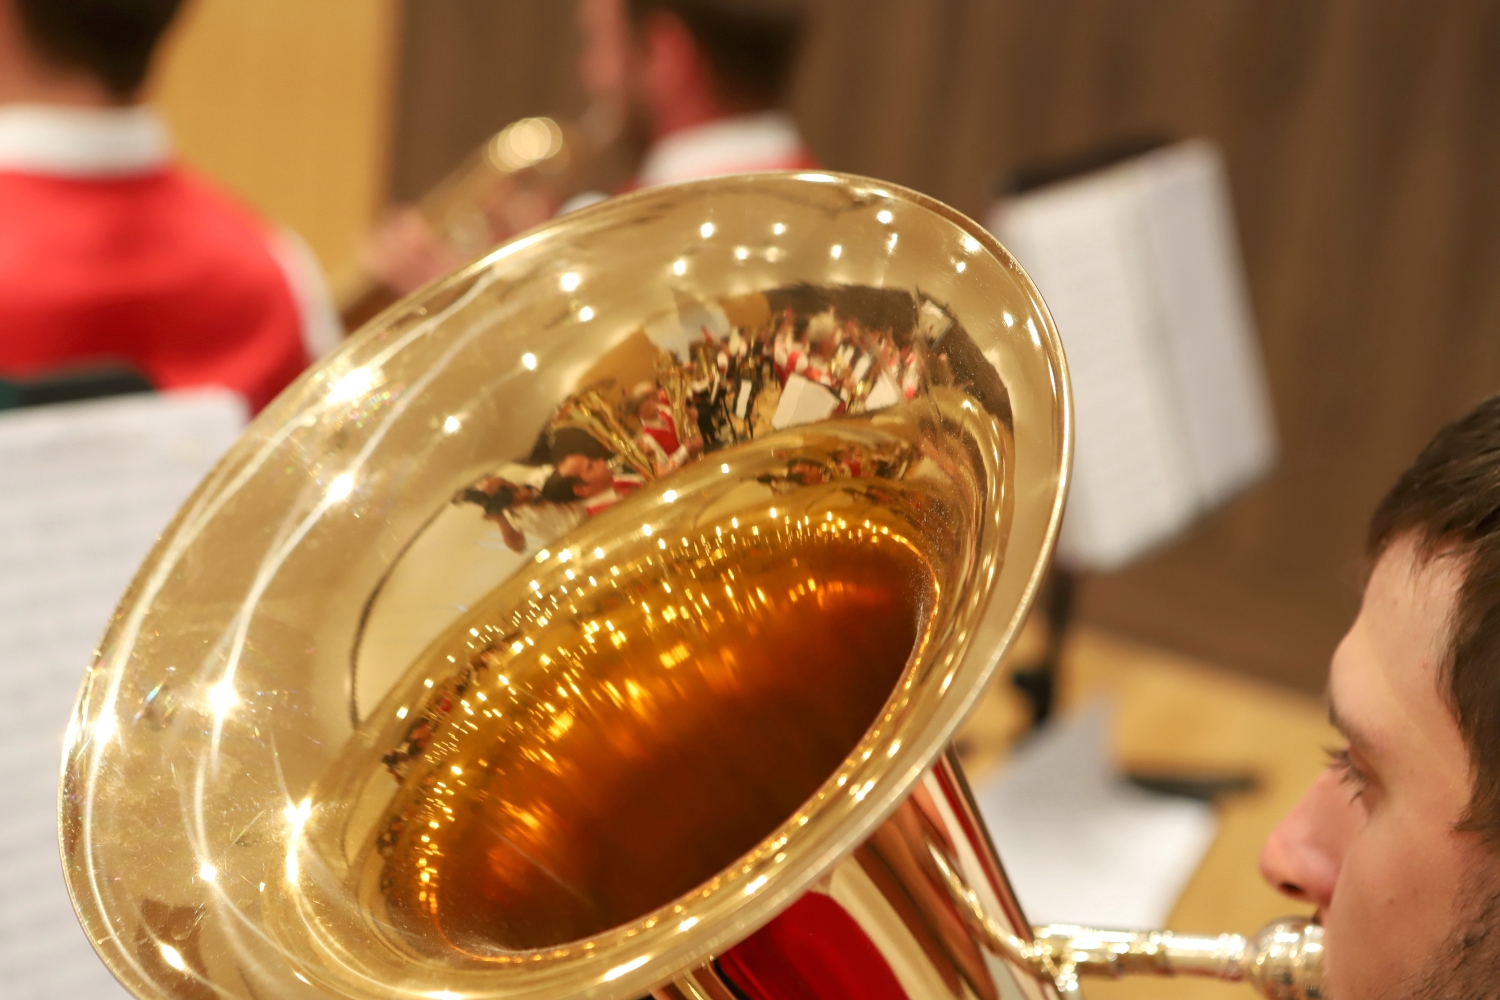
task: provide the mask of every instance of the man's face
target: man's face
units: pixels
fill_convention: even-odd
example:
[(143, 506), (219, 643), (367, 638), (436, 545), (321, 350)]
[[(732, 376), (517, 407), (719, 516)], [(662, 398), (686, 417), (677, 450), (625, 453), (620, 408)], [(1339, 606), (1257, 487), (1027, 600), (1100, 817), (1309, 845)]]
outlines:
[[(1268, 839), (1260, 859), (1262, 874), (1285, 893), (1317, 905), (1324, 926), (1329, 994), (1334, 1000), (1448, 994), (1454, 983), (1445, 976), (1457, 940), (1473, 929), (1475, 884), (1494, 863), (1475, 834), (1455, 832), (1470, 797), (1470, 763), (1456, 723), (1439, 691), (1440, 671), (1448, 640), (1448, 624), (1462, 579), (1462, 563), (1447, 557), (1421, 563), (1410, 540), (1397, 540), (1379, 560), (1367, 585), (1359, 616), (1334, 655), (1329, 684), (1332, 719), (1347, 741), (1308, 793)], [(1441, 978), (1441, 993), (1428, 993)]]
[(575, 494), (581, 498), (589, 498), (602, 492), (611, 485), (613, 477), (607, 461), (602, 459), (591, 459), (583, 455), (577, 454), (565, 457), (555, 468), (560, 476), (576, 478), (581, 482), (575, 489)]
[(618, 103), (625, 97), (631, 40), (622, 0), (579, 0), (577, 11), (581, 42), (578, 67), (580, 79), (589, 97), (595, 102)]
[(577, 11), (581, 42), (578, 63), (580, 81), (594, 106), (608, 109), (611, 116), (617, 116), (628, 142), (643, 143), (650, 136), (652, 128), (652, 109), (650, 81), (654, 65), (653, 48), (633, 26), (624, 0), (579, 0)]

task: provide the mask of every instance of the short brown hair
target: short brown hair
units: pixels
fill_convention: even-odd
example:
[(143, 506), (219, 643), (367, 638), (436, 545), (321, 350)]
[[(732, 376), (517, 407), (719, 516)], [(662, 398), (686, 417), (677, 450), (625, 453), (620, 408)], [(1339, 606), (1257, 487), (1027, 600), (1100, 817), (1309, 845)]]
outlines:
[(1470, 758), (1473, 780), (1471, 797), (1459, 829), (1481, 832), (1491, 843), (1500, 842), (1500, 397), (1495, 395), (1439, 431), (1381, 502), (1372, 519), (1366, 548), (1372, 563), (1396, 540), (1407, 536), (1415, 540), (1420, 558), (1453, 557), (1462, 561), (1464, 573), (1450, 625), (1448, 648), (1439, 677), (1440, 690), (1456, 720)]
[(132, 99), (144, 82), (154, 50), (182, 4), (182, 0), (15, 0), (23, 32), (40, 57), (59, 67), (85, 71), (100, 81), (112, 97), (122, 101)]
[(551, 449), (551, 461), (553, 465), (558, 465), (567, 458), (577, 455), (593, 460), (610, 460), (615, 454), (592, 434), (580, 427), (564, 426), (557, 429), (554, 434)]
[(638, 26), (655, 12), (674, 14), (684, 25), (705, 56), (724, 96), (758, 106), (771, 107), (783, 101), (793, 73), (801, 41), (804, 18), (799, 0), (627, 0), (631, 21)]

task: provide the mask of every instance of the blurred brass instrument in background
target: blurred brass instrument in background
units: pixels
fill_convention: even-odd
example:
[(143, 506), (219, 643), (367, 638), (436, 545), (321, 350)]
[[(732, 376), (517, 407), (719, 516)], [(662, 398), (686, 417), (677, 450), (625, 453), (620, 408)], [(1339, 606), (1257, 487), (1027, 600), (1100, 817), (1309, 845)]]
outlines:
[(974, 222), (914, 192), (863, 178), (805, 172), (722, 178), (617, 198), (544, 225), (390, 309), (272, 404), (189, 500), (127, 592), (85, 683), (69, 732), (61, 798), (62, 854), (80, 920), (110, 969), (140, 998), (695, 998), (1051, 998), (1077, 995), (1080, 975), (1193, 974), (1251, 982), (1272, 998), (1320, 997), (1321, 927), (1290, 920), (1251, 939), (1029, 926), (988, 840), (949, 742), (1022, 624), (1052, 550), (1063, 509), (1072, 440), (1068, 375), (1057, 333), (1035, 288), (1010, 256)]
[[(574, 122), (561, 123), (549, 117), (527, 117), (511, 123), (476, 148), (415, 204), (416, 211), (435, 236), (460, 259), (475, 258), (506, 239), (549, 219), (568, 197), (579, 193), (591, 179), (589, 166), (619, 139), (620, 130), (613, 115), (595, 107)], [(364, 263), (356, 262), (331, 279), (333, 297), (346, 329), (354, 331), (394, 303), (399, 296), (368, 271)]]

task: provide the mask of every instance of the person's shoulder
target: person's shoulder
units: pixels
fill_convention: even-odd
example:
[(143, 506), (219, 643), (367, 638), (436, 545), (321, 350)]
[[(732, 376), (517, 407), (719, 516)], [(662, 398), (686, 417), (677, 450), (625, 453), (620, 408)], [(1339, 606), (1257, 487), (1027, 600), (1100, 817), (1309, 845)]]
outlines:
[(269, 243), (269, 230), (251, 209), (185, 167), (168, 165), (139, 173), (91, 176), (0, 170), (0, 254), (46, 257), (52, 270), (73, 268), (85, 273), (107, 265), (148, 271), (162, 278), (176, 274), (183, 282), (198, 283), (211, 272), (216, 279), (239, 274), (258, 284), (277, 274)]
[(245, 201), (187, 165), (171, 165), (162, 171), (150, 201), (160, 215), (158, 235), (170, 237), (173, 257), (197, 262), (192, 270), (200, 272), (214, 271), (216, 281), (226, 281), (244, 291), (273, 288), (279, 293), (288, 282), (286, 270), (277, 256), (277, 230)]
[(4, 206), (6, 222), (35, 225), (42, 223), (66, 223), (71, 213), (96, 213), (102, 208), (108, 212), (111, 203), (119, 199), (121, 184), (113, 180), (97, 181), (92, 179), (53, 175), (37, 172), (0, 168), (0, 206)]
[(172, 164), (162, 169), (158, 179), (164, 195), (178, 205), (184, 217), (207, 233), (252, 238), (263, 252), (273, 229), (252, 206), (212, 179), (185, 164)]

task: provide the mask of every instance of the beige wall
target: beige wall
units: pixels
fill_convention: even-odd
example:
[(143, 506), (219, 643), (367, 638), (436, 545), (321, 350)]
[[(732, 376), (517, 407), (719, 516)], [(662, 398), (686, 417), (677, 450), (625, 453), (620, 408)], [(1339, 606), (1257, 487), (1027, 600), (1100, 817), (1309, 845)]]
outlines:
[(385, 196), (388, 165), (388, 142), (397, 17), (396, 0), (192, 0), (163, 52), (153, 93), (173, 129), (175, 143), (184, 157), (275, 221), (298, 231), (312, 246), (327, 269), (336, 270), (349, 262), (358, 238)]

